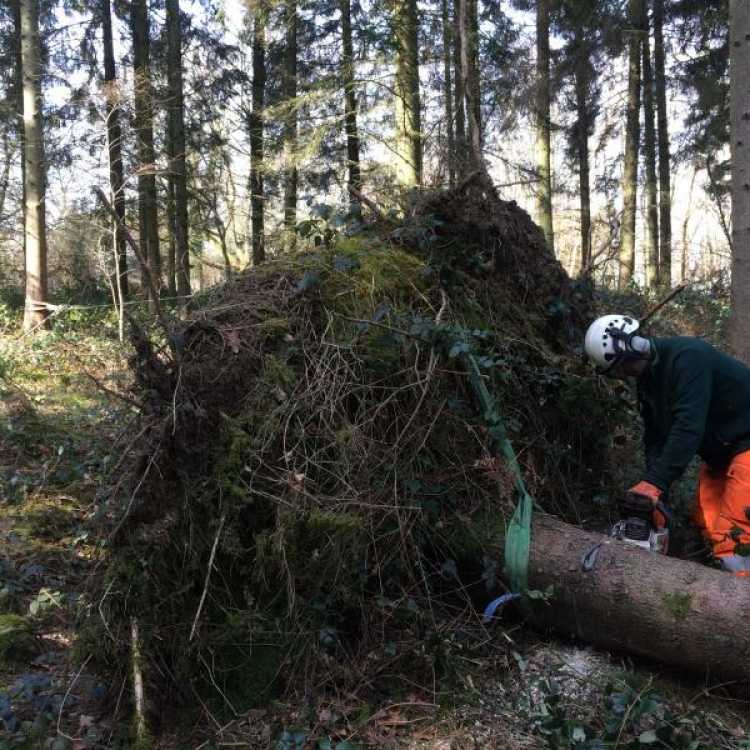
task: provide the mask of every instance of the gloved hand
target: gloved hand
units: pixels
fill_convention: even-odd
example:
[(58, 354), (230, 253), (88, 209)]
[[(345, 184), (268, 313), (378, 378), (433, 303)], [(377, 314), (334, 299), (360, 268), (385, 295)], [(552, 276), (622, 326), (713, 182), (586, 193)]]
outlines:
[(651, 511), (651, 519), (655, 528), (660, 529), (667, 527), (671, 515), (661, 499), (663, 493), (660, 488), (646, 481), (640, 481), (626, 492), (623, 507), (626, 511), (630, 511), (641, 516), (647, 515)]

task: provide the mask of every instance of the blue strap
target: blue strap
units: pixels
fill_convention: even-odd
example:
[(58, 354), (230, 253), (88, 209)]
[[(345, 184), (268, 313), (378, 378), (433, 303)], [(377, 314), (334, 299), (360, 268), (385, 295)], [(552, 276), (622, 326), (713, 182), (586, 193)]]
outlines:
[(517, 593), (506, 593), (489, 603), (485, 609), (483, 617), (485, 623), (490, 622), (499, 608), (512, 601), (519, 599), (521, 595)]

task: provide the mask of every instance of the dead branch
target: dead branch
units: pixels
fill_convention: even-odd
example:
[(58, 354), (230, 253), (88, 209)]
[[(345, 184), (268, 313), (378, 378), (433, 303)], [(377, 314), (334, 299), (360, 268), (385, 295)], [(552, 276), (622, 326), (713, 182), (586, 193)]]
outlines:
[(171, 351), (176, 361), (179, 357), (176, 347), (171, 335), (171, 329), (161, 307), (159, 292), (157, 288), (147, 262), (138, 243), (134, 239), (128, 228), (120, 218), (101, 189), (95, 185), (93, 191), (107, 211), (113, 218), (122, 232), (127, 242), (133, 250), (135, 254), (148, 285), (156, 315), (166, 335)]

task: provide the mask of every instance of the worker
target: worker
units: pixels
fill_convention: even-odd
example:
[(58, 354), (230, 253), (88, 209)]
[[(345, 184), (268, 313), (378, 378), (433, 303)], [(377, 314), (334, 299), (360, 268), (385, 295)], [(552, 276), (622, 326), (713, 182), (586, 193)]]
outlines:
[(670, 485), (681, 476), (696, 453), (702, 458), (695, 509), (692, 519), (710, 545), (714, 556), (724, 570), (750, 577), (750, 368), (700, 339), (688, 337), (651, 338), (639, 334), (639, 321), (629, 315), (606, 315), (595, 320), (585, 334), (585, 352), (601, 373), (618, 378), (633, 378), (637, 381), (638, 400), (644, 424), (645, 469), (640, 479), (626, 494), (625, 506), (631, 509), (651, 512), (654, 526), (661, 529), (668, 523), (669, 511), (665, 502)]

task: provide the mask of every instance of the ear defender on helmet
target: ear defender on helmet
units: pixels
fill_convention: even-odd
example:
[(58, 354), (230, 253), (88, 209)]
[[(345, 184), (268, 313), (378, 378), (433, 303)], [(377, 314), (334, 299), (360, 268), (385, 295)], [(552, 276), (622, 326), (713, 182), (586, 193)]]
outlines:
[(633, 338), (639, 328), (639, 322), (631, 316), (614, 314), (600, 317), (591, 324), (586, 332), (584, 348), (587, 356), (596, 366), (600, 373), (605, 373), (627, 358), (643, 358), (643, 353), (633, 347)]

